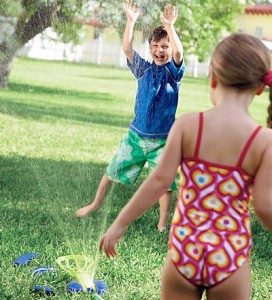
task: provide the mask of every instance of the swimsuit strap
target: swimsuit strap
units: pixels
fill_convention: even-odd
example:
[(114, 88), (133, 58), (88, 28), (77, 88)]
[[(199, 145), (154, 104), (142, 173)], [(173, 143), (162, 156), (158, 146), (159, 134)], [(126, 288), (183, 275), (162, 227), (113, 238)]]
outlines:
[(203, 112), (200, 112), (199, 115), (199, 124), (197, 140), (195, 149), (193, 158), (198, 158), (199, 150), (201, 142), (203, 127)]
[(252, 143), (254, 139), (262, 127), (263, 126), (257, 126), (249, 138), (242, 151), (239, 159), (236, 166), (241, 168), (243, 162), (250, 146)]

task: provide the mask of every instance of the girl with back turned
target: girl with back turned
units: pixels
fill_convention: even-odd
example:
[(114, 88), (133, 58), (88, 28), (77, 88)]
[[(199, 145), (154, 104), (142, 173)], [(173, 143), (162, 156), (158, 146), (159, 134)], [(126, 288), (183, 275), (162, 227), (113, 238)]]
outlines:
[[(232, 34), (219, 43), (212, 56), (210, 68), (210, 95), (214, 108), (204, 112), (185, 114), (176, 121), (170, 132), (162, 158), (154, 172), (148, 177), (118, 216), (101, 240), (100, 247), (109, 256), (116, 255), (115, 246), (131, 222), (153, 205), (173, 180), (180, 164), (181, 168), (181, 181), (179, 194), (170, 232), (169, 249), (164, 266), (162, 277), (161, 299), (170, 300), (180, 299), (187, 300), (200, 299), (205, 288), (208, 300), (249, 300), (251, 295), (250, 254), (252, 243), (249, 206), (251, 194), (255, 212), (265, 227), (272, 231), (272, 130), (272, 83), (271, 54), (258, 38), (244, 34)], [(266, 85), (270, 88), (267, 128), (258, 125), (248, 113), (248, 108), (255, 95), (261, 95)]]

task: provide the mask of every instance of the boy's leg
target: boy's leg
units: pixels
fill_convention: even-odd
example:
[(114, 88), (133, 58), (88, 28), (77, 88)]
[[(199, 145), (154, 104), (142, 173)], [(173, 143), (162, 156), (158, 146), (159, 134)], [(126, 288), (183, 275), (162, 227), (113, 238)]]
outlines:
[(171, 205), (173, 197), (173, 193), (172, 191), (168, 191), (162, 195), (159, 200), (160, 208), (160, 217), (159, 222), (157, 227), (160, 232), (164, 231), (166, 228), (169, 217)]
[[(157, 227), (160, 232), (166, 229), (169, 217), (172, 202), (173, 196), (173, 191), (177, 190), (176, 182), (174, 181), (167, 191), (161, 196), (159, 200), (160, 208), (160, 218)], [(146, 139), (146, 142), (150, 148), (147, 155), (147, 161), (151, 172), (157, 165), (165, 146), (166, 139), (156, 139), (150, 140)]]
[[(164, 264), (162, 276), (161, 295), (161, 300), (181, 300), (179, 299), (186, 300), (201, 300), (203, 290), (198, 288), (189, 282), (179, 273), (175, 267), (172, 262), (169, 253)], [(222, 298), (218, 297), (217, 300)], [(233, 298), (228, 298), (231, 299)]]
[(143, 167), (145, 162), (145, 158), (143, 154), (141, 149), (138, 144), (140, 140), (136, 134), (129, 131), (127, 135), (122, 138), (119, 147), (111, 160), (111, 161), (107, 168), (106, 173), (102, 178), (98, 187), (95, 198), (92, 203), (91, 203), (86, 206), (81, 208), (76, 211), (76, 216), (80, 218), (84, 217), (93, 212), (98, 210), (101, 206), (111, 187), (113, 182), (119, 182), (125, 184), (133, 184), (136, 180), (140, 173)]
[(102, 205), (104, 200), (108, 193), (112, 185), (112, 180), (109, 179), (106, 174), (102, 177), (102, 178), (98, 187), (95, 198), (91, 203), (77, 210), (76, 213), (75, 213), (78, 218), (84, 217), (95, 211), (99, 210)]

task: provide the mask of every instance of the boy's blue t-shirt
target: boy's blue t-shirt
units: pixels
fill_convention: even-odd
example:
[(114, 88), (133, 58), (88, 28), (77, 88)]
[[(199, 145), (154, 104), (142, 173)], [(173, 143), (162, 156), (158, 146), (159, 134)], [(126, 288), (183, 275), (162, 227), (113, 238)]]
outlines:
[(162, 66), (158, 66), (143, 59), (135, 50), (132, 64), (128, 60), (128, 66), (138, 81), (138, 86), (134, 111), (135, 115), (134, 119), (130, 125), (131, 130), (141, 136), (148, 138), (166, 138), (172, 125), (175, 121), (175, 117), (178, 101), (179, 86), (185, 70), (185, 65), (183, 61), (181, 66), (176, 66), (173, 59), (168, 63)]

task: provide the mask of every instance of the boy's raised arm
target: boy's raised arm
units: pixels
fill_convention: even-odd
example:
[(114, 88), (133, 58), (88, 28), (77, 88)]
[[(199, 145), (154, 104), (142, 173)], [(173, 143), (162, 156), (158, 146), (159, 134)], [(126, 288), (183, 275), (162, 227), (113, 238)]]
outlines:
[(133, 59), (134, 52), (133, 50), (132, 43), (134, 28), (137, 19), (138, 19), (140, 12), (139, 8), (137, 8), (135, 4), (131, 0), (127, 0), (123, 5), (123, 9), (126, 15), (127, 19), (126, 27), (125, 30), (123, 38), (123, 50), (126, 56), (130, 63), (132, 63)]
[(170, 43), (173, 49), (173, 57), (174, 61), (177, 65), (181, 65), (183, 58), (183, 47), (180, 39), (176, 32), (174, 25), (178, 15), (178, 11), (174, 8), (176, 6), (166, 5), (164, 9), (164, 13), (161, 13), (161, 15), (160, 19), (168, 34)]

